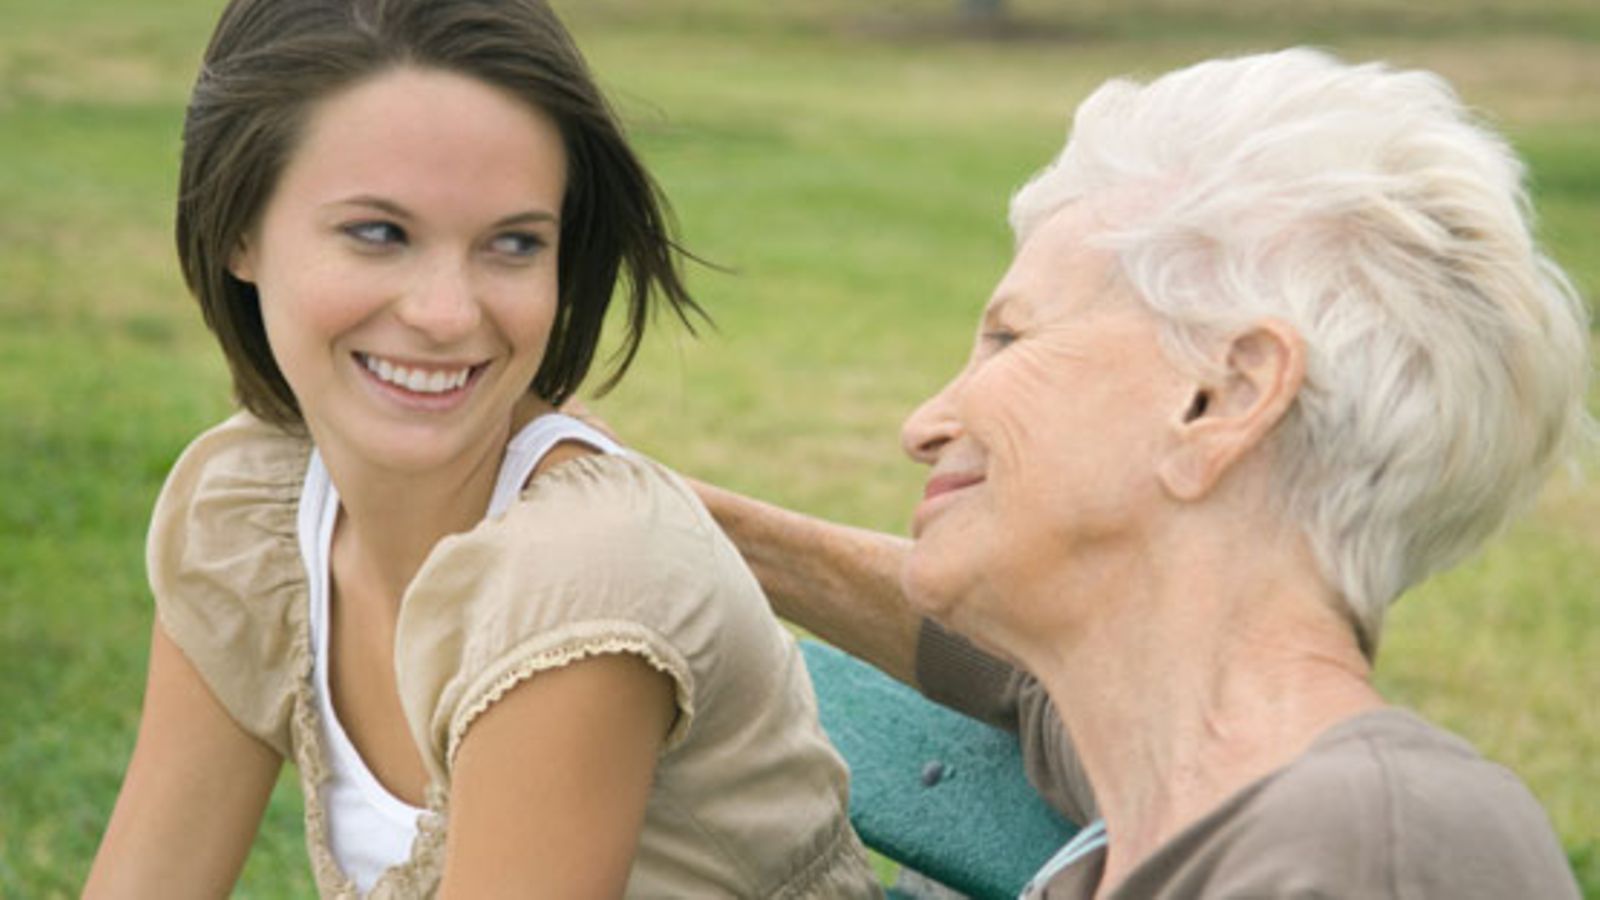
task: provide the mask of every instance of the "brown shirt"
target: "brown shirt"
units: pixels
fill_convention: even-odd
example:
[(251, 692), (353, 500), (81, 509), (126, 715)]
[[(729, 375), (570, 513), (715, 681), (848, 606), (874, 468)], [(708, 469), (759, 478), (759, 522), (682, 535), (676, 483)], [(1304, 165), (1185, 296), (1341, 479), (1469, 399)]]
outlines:
[[(752, 576), (690, 490), (669, 471), (642, 457), (620, 454), (571, 460), (534, 478), (510, 509), (438, 544), (407, 591), (397, 627), (396, 658), (401, 704), (431, 778), (428, 802), (409, 860), (384, 872), (369, 896), (397, 899), (432, 895), (442, 870), (455, 751), (472, 721), (519, 681), (596, 653), (629, 653), (643, 658), (674, 681), (678, 715), (660, 755), (626, 895), (632, 897), (856, 898), (882, 895), (847, 817), (847, 773), (820, 729), (810, 682), (793, 638), (774, 620)], [(307, 573), (297, 543), (297, 508), (310, 454), (310, 443), (241, 414), (197, 439), (173, 468), (153, 517), (147, 562), (161, 622), (238, 725), (298, 764), (305, 799), (307, 842), (320, 891), (325, 897), (357, 894), (330, 854), (318, 788), (327, 768), (310, 680)]]
[[(1388, 708), (1355, 716), (1324, 732), (1305, 753), (1280, 770), (1250, 784), (1142, 861), (1110, 898), (1273, 897), (1384, 898), (1578, 898), (1578, 889), (1559, 843), (1542, 808), (1513, 772), (1484, 759), (1465, 741), (1402, 709)], [(924, 629), (917, 660), (919, 682), (929, 697), (1019, 734), (1030, 781), (1062, 812), (1080, 823), (1097, 819), (1093, 794), (1065, 731), (1036, 681), (931, 624)], [(1045, 882), (1041, 895), (1049, 900), (1094, 897), (1103, 871), (1105, 849), (1085, 853)]]

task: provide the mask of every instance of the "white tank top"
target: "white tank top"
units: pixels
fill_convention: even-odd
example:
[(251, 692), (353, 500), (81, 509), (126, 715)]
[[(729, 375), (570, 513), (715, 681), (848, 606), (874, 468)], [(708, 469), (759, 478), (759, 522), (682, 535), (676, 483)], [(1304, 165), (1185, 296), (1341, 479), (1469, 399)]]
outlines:
[[(336, 716), (329, 687), (329, 563), (332, 537), (340, 500), (317, 451), (312, 452), (298, 508), (298, 538), (308, 577), (310, 638), (314, 657), (313, 683), (329, 775), (320, 788), (331, 852), (343, 872), (363, 894), (371, 890), (384, 871), (407, 860), (417, 832), (417, 818), (425, 812), (394, 796), (376, 779), (356, 749)], [(509, 442), (485, 518), (498, 517), (513, 503), (543, 457), (560, 442), (578, 440), (605, 453), (625, 452), (622, 447), (596, 430), (569, 416), (551, 413), (531, 421)]]

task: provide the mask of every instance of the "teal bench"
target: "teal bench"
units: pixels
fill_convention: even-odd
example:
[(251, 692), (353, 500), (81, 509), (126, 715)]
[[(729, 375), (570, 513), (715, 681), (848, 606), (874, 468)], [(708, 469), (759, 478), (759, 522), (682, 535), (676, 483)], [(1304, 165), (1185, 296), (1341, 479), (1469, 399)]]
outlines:
[(852, 771), (850, 817), (865, 844), (883, 856), (976, 900), (1013, 900), (1031, 877), (1078, 829), (1046, 805), (1026, 782), (1016, 737), (934, 703), (868, 665), (828, 645), (807, 639), (799, 642), (817, 693), (822, 725)]

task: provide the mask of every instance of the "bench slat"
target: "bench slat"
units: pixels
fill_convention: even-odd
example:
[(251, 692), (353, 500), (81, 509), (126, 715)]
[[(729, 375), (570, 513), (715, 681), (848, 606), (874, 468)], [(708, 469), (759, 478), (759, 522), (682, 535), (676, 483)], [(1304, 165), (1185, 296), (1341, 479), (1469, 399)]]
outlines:
[(869, 665), (823, 643), (804, 638), (801, 647), (817, 693), (821, 723), (851, 769), (851, 820), (867, 845), (883, 855), (977, 900), (1013, 900), (1028, 880), (1078, 828), (1048, 807), (1026, 781), (1016, 737), (932, 702)]

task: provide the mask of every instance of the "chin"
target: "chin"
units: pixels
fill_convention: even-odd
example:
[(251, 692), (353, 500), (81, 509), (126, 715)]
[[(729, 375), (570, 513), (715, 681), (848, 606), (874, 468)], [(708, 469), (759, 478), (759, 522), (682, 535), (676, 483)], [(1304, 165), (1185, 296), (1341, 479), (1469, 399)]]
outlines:
[(365, 435), (359, 451), (370, 462), (393, 472), (403, 472), (423, 476), (459, 465), (472, 445), (459, 434), (428, 429), (402, 428), (387, 432)]
[(975, 554), (958, 552), (950, 546), (939, 547), (935, 542), (918, 540), (908, 555), (900, 574), (900, 586), (909, 606), (918, 613), (971, 640), (987, 652), (1014, 664), (1014, 657), (1006, 649), (1015, 643), (1003, 638), (1002, 634), (1017, 634), (1009, 625), (1013, 610), (1010, 604), (1014, 597), (994, 583), (992, 565), (979, 560)]

